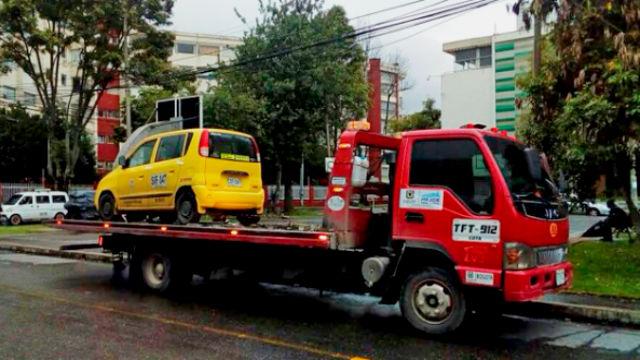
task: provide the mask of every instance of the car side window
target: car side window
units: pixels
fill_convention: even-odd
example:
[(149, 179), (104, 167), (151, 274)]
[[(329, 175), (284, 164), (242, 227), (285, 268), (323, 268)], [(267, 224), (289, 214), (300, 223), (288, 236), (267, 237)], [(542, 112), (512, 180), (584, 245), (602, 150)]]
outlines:
[(128, 161), (128, 167), (133, 167), (142, 165), (150, 163), (152, 152), (156, 141), (155, 139), (146, 142), (139, 146), (133, 154)]
[(484, 158), (477, 144), (472, 139), (448, 139), (444, 140), (426, 140), (416, 141), (413, 146), (411, 158), (410, 185), (426, 185), (447, 187), (475, 213), (488, 214), (493, 213), (493, 198), (491, 177)]
[(167, 136), (160, 139), (155, 161), (157, 162), (181, 157), (182, 155), (185, 137), (185, 134), (168, 136)]
[(36, 203), (39, 204), (47, 204), (51, 203), (51, 199), (50, 196), (46, 195), (37, 195), (36, 198)]
[(26, 196), (22, 198), (19, 204), (22, 205), (24, 205), (33, 204), (33, 200), (32, 196)]
[(66, 199), (64, 195), (53, 195), (52, 197), (53, 203), (66, 203)]

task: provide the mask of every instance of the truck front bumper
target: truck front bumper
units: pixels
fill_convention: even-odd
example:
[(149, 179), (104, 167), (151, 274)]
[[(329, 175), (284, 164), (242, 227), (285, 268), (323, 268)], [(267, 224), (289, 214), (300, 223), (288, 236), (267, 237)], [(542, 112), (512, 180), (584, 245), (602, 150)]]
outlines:
[(536, 299), (549, 292), (553, 292), (562, 289), (570, 288), (572, 283), (573, 277), (572, 265), (568, 262), (563, 262), (558, 264), (543, 266), (525, 270), (508, 270), (504, 271), (504, 297), (506, 301), (519, 302), (527, 301)]

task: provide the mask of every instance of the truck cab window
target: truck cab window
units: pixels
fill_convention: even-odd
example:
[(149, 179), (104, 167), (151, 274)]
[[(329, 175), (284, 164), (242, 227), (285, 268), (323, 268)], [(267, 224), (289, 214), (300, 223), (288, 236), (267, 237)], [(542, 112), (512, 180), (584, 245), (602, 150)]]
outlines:
[(414, 142), (412, 150), (410, 174), (410, 184), (421, 186), (439, 186), (448, 188), (475, 213), (484, 214), (491, 214), (493, 210), (493, 199), (491, 177), (486, 165), (486, 161), (476, 143), (469, 139), (444, 139), (442, 140), (422, 140)]

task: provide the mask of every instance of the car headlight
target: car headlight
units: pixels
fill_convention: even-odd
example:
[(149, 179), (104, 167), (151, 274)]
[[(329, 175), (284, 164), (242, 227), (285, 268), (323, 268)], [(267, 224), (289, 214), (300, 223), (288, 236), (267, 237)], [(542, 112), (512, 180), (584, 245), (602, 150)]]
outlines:
[(531, 268), (536, 266), (536, 260), (534, 250), (530, 247), (521, 243), (512, 242), (508, 243), (505, 243), (504, 254), (504, 269), (514, 269), (518, 270)]

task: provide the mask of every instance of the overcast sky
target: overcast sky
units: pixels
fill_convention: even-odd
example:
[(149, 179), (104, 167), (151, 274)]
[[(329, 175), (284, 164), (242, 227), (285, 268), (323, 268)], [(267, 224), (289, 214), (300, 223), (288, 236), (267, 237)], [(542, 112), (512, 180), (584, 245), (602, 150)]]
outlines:
[[(374, 39), (373, 46), (380, 47), (380, 57), (384, 59), (398, 53), (405, 59), (408, 72), (408, 80), (414, 86), (402, 94), (403, 100), (402, 113), (410, 113), (420, 110), (422, 102), (427, 97), (434, 98), (439, 105), (441, 74), (453, 71), (453, 57), (442, 52), (442, 46), (444, 42), (516, 30), (516, 17), (507, 11), (507, 5), (514, 0), (501, 0), (494, 4), (443, 20), (428, 23)], [(246, 28), (234, 13), (234, 8), (252, 23), (258, 14), (258, 0), (177, 0), (174, 9), (172, 29), (180, 31), (225, 35), (242, 36)], [(326, 6), (340, 5), (345, 8), (348, 17), (352, 18), (401, 4), (409, 3), (409, 0), (326, 0)], [(437, 0), (427, 0), (392, 11), (388, 11), (354, 20), (352, 25), (356, 27), (377, 22), (418, 9), (437, 2)], [(451, 0), (452, 4), (459, 0)]]

